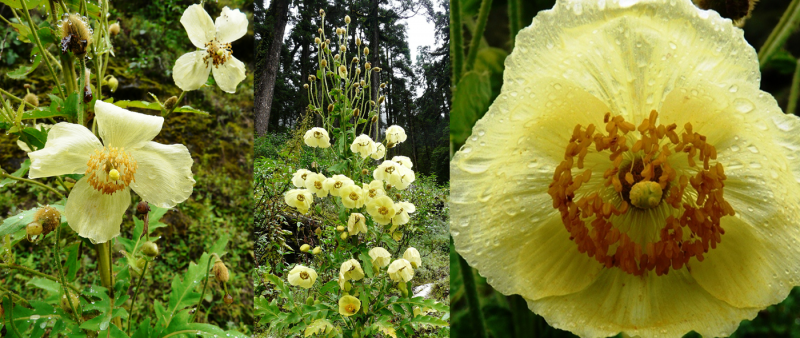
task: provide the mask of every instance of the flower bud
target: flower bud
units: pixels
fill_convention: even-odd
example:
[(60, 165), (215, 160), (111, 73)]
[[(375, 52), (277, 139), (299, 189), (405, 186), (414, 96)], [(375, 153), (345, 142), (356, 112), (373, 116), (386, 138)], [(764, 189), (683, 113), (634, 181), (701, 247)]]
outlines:
[(308, 89), (309, 88), (308, 84), (304, 84), (303, 87), (304, 89)]
[(33, 217), (34, 222), (38, 222), (42, 227), (42, 232), (45, 236), (57, 228), (61, 223), (61, 216), (58, 210), (54, 208), (49, 206), (45, 206), (37, 210)]
[(332, 112), (334, 110), (334, 106), (333, 104), (329, 104), (328, 109), (329, 112)]
[(137, 213), (140, 217), (140, 218), (144, 215), (150, 212), (150, 208), (148, 203), (144, 201), (140, 201), (137, 205), (136, 209)]
[(322, 35), (323, 33), (323, 32), (322, 28), (319, 28), (318, 30), (318, 34)]
[(340, 51), (342, 52), (346, 52), (346, 48), (347, 50), (346, 46), (342, 45), (340, 47)]
[(362, 169), (362, 175), (369, 175), (369, 170), (365, 169)]
[(312, 75), (310, 76), (309, 77), (309, 82), (312, 82), (316, 81), (316, 76)]
[(386, 83), (381, 83), (380, 85), (380, 89), (381, 87), (382, 89), (386, 87)]
[(359, 108), (355, 108), (353, 112), (354, 115), (359, 115), (360, 113), (360, 112)]
[(378, 99), (378, 104), (382, 104), (385, 100), (385, 96), (380, 96), (379, 101)]
[(402, 197), (399, 193), (395, 195), (396, 199), (398, 200), (402, 199)]
[(344, 20), (346, 24), (350, 24), (351, 20), (351, 18), (350, 17), (346, 15)]
[(225, 303), (229, 305), (233, 303), (234, 299), (233, 298), (230, 294), (226, 294), (223, 299)]
[(378, 67), (374, 67), (373, 70), (373, 71), (378, 72), (382, 71), (380, 70), (382, 69)]
[(39, 103), (38, 97), (34, 94), (30, 93), (28, 93), (24, 96), (23, 100), (27, 103), (34, 106), (34, 107), (38, 107)]
[(397, 286), (398, 286), (398, 288), (401, 292), (404, 297), (408, 297), (408, 293), (407, 286), (405, 282), (399, 282)]
[[(373, 115), (371, 119), (373, 123), (377, 122), (378, 121), (378, 117), (376, 114), (374, 117)], [(374, 106), (374, 102), (371, 101), (373, 104)]]
[(369, 70), (371, 68), (371, 64), (370, 62), (366, 62), (365, 65), (365, 69)]
[(215, 263), (212, 269), (212, 271), (219, 282), (226, 283), (229, 279), (229, 272), (227, 268), (224, 263), (220, 260), (218, 259)]
[(149, 257), (154, 257), (158, 256), (159, 252), (158, 246), (153, 242), (151, 241), (146, 241), (142, 246), (142, 253)]
[(314, 232), (317, 236), (321, 235), (322, 231), (322, 229), (318, 227), (318, 228), (315, 229)]
[(306, 300), (306, 305), (311, 306), (315, 305), (314, 304), (314, 300), (315, 301), (313, 296), (309, 296)]
[(340, 54), (338, 53), (334, 55), (334, 60), (338, 60), (336, 61), (340, 60)]
[(363, 80), (361, 80), (360, 83), (361, 86), (364, 87), (366, 86), (366, 82)]
[(340, 238), (343, 240), (347, 239), (348, 235), (348, 233), (347, 232), (343, 232), (340, 234)]
[(92, 41), (92, 33), (85, 19), (76, 14), (70, 14), (65, 16), (60, 25), (61, 35), (61, 40), (60, 44), (62, 52), (63, 53), (70, 51), (77, 56), (83, 56), (88, 51)]
[(318, 246), (314, 248), (312, 252), (315, 256), (316, 255), (320, 254), (322, 250), (321, 247)]
[[(72, 313), (72, 307), (77, 309), (80, 303), (79, 297), (74, 293), (76, 292), (69, 290), (71, 289), (66, 289), (64, 294), (61, 295), (60, 305), (63, 310), (68, 313)], [(72, 306), (69, 305), (72, 304)]]
[(170, 111), (174, 108), (178, 101), (178, 99), (176, 96), (172, 96), (166, 100), (164, 104), (164, 108), (168, 111)]
[(390, 190), (393, 186), (391, 184), (387, 184), (386, 186), (386, 190)]
[(322, 9), (319, 10), (319, 15), (323, 17), (325, 16), (325, 11)]
[(308, 244), (304, 244), (300, 247), (300, 251), (303, 252), (308, 252), (310, 249), (310, 245)]
[(357, 46), (360, 46), (361, 44), (361, 40), (360, 38), (356, 38), (355, 42)]
[(327, 61), (326, 59), (322, 59), (320, 63), (320, 67), (323, 68), (327, 67)]
[(41, 224), (37, 222), (30, 222), (26, 227), (26, 233), (29, 239), (33, 236), (37, 236), (41, 234), (43, 230), (43, 228)]
[(107, 81), (107, 85), (108, 85), (112, 93), (116, 91), (118, 87), (119, 83), (119, 82), (114, 76), (110, 76), (110, 77)]
[(330, 39), (326, 39), (325, 43), (327, 47), (328, 46), (330, 45)]
[(352, 284), (348, 281), (346, 281), (344, 285), (346, 286), (344, 288), (345, 292), (349, 292), (352, 288)]
[(119, 23), (115, 22), (109, 26), (109, 31), (108, 31), (110, 36), (113, 37), (119, 34), (120, 32), (120, 27)]
[(341, 232), (342, 231), (346, 230), (345, 229), (344, 226), (337, 226), (336, 230)]
[(315, 40), (315, 44), (319, 45), (321, 43), (321, 39), (318, 37), (316, 37)]
[(367, 47), (364, 48), (364, 53), (365, 55), (369, 55), (369, 48)]

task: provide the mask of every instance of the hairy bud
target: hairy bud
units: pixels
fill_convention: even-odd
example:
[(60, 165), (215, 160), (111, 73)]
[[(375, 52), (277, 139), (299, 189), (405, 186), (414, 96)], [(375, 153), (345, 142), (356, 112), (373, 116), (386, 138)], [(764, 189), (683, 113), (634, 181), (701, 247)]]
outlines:
[(344, 20), (346, 24), (350, 24), (351, 23), (351, 19), (350, 17), (346, 15)]
[(365, 55), (369, 55), (369, 48), (367, 47), (364, 48), (364, 53)]
[(320, 254), (322, 250), (321, 247), (318, 246), (316, 247), (312, 250), (312, 254), (316, 255)]
[(360, 38), (356, 38), (355, 42), (357, 46), (360, 46), (361, 44), (361, 40)]
[(172, 110), (176, 105), (178, 101), (178, 99), (176, 96), (172, 96), (166, 100), (164, 104), (164, 108), (168, 111)]
[(140, 201), (137, 205), (136, 208), (137, 214), (141, 216), (142, 216), (150, 212), (150, 208), (148, 203), (144, 201)]
[(60, 46), (63, 54), (70, 51), (77, 56), (84, 56), (92, 42), (92, 33), (89, 27), (86, 19), (76, 14), (68, 14), (70, 15), (65, 15), (60, 24), (61, 36)]
[(37, 210), (37, 211), (34, 215), (33, 221), (39, 223), (42, 227), (42, 232), (45, 236), (57, 228), (61, 223), (61, 216), (58, 210), (54, 208), (49, 206), (45, 206)]
[(158, 246), (153, 242), (152, 241), (148, 241), (142, 244), (142, 253), (147, 256), (152, 258), (158, 256), (159, 252)]
[(109, 26), (109, 35), (113, 37), (114, 37), (120, 33), (120, 26), (118, 22), (115, 22)]
[(328, 67), (327, 66), (327, 60), (323, 59), (322, 61), (321, 59), (320, 66), (322, 68)]
[(34, 94), (30, 93), (28, 93), (24, 96), (23, 100), (27, 103), (34, 106), (34, 107), (38, 107), (39, 103), (38, 97)]
[(229, 272), (227, 268), (224, 263), (220, 260), (218, 259), (215, 263), (212, 269), (212, 271), (219, 282), (226, 283), (229, 279)]

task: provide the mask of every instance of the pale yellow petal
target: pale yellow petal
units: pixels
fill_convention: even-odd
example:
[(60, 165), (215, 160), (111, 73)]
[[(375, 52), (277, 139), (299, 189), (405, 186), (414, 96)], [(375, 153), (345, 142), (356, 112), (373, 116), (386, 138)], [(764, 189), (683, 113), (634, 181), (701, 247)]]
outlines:
[(97, 100), (95, 106), (95, 110), (99, 133), (101, 138), (106, 146), (112, 147), (123, 148), (128, 151), (142, 147), (148, 142), (153, 140), (160, 132), (163, 124), (164, 118), (159, 116), (154, 116), (133, 112), (119, 107), (113, 104), (104, 102)]
[(223, 64), (217, 67), (212, 65), (214, 78), (218, 86), (224, 91), (230, 93), (235, 93), (237, 85), (246, 78), (245, 64), (240, 61), (231, 55), (230, 58)]
[(169, 208), (186, 200), (192, 193), (195, 182), (191, 169), (193, 161), (187, 148), (183, 144), (165, 145), (154, 142), (149, 142), (139, 149), (131, 151), (132, 158), (138, 163), (138, 168), (130, 187), (144, 200), (162, 208)]
[(178, 87), (184, 91), (189, 91), (198, 89), (205, 84), (211, 71), (211, 66), (203, 59), (209, 54), (204, 50), (184, 54), (176, 61), (173, 70), (173, 79)]
[(195, 47), (204, 49), (206, 43), (210, 42), (215, 38), (216, 32), (216, 28), (212, 19), (202, 6), (195, 4), (188, 7), (182, 16), (180, 20), (181, 23), (186, 30), (189, 38)]
[(247, 33), (247, 29), (248, 23), (247, 16), (238, 9), (232, 10), (226, 6), (222, 10), (219, 17), (215, 20), (216, 33), (216, 37), (220, 43), (229, 43), (239, 39)]
[(87, 162), (96, 149), (102, 149), (102, 145), (90, 130), (80, 125), (62, 122), (57, 124), (50, 129), (45, 147), (37, 151), (28, 153), (31, 163), (29, 177), (34, 178), (47, 177), (68, 174), (82, 174), (88, 169)]
[(82, 237), (87, 238), (96, 243), (106, 242), (119, 235), (123, 216), (130, 203), (131, 197), (128, 189), (126, 188), (109, 195), (97, 191), (88, 183), (86, 178), (82, 178), (75, 184), (68, 198), (65, 208), (65, 216), (70, 227)]

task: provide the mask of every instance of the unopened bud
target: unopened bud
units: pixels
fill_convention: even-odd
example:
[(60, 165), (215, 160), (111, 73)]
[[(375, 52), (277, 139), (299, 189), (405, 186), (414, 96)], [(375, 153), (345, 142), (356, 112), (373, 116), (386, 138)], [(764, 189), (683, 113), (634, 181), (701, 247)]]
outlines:
[(334, 60), (338, 60), (336, 61), (340, 60), (340, 54), (338, 53), (334, 55)]
[(153, 242), (152, 241), (148, 241), (142, 244), (142, 253), (149, 257), (154, 257), (158, 256), (159, 252), (158, 246)]
[(322, 9), (319, 10), (319, 15), (323, 17), (325, 16), (325, 11)]
[(111, 76), (107, 81), (107, 85), (108, 85), (112, 93), (116, 91), (118, 87), (119, 83), (119, 81), (113, 76)]
[(385, 96), (381, 96), (378, 101), (378, 104), (382, 104), (385, 100)]
[(360, 112), (359, 108), (355, 108), (353, 112), (354, 115), (359, 115), (360, 113)]
[(61, 36), (60, 46), (63, 54), (70, 51), (77, 56), (84, 56), (92, 42), (92, 33), (89, 28), (87, 22), (80, 16), (76, 14), (70, 14), (65, 16), (60, 25)]
[(351, 18), (350, 17), (346, 15), (344, 20), (346, 24), (350, 24), (351, 20)]
[(373, 123), (374, 123), (378, 121), (378, 117), (376, 114), (374, 117), (373, 115), (371, 119)]
[(365, 65), (365, 69), (369, 70), (371, 68), (371, 64), (370, 62), (366, 62)]
[(322, 61), (321, 59), (320, 66), (322, 68), (328, 67), (327, 66), (327, 60), (323, 59)]
[(315, 40), (315, 44), (319, 44), (321, 43), (321, 39), (318, 37), (316, 37)]
[(119, 34), (120, 30), (120, 26), (119, 23), (115, 22), (109, 26), (109, 35), (112, 37), (114, 37)]
[(226, 294), (223, 299), (225, 303), (229, 305), (233, 303), (234, 299), (233, 298), (230, 294)]
[(314, 232), (317, 236), (321, 235), (322, 229), (318, 227), (318, 228), (315, 229)]
[(341, 45), (340, 47), (340, 51), (343, 52), (345, 52), (347, 48), (345, 47), (347, 46)]
[(356, 38), (355, 42), (357, 46), (360, 46), (361, 44), (361, 40), (360, 38)]
[(27, 103), (34, 106), (34, 107), (38, 107), (39, 103), (38, 97), (34, 94), (30, 93), (28, 93), (24, 96), (23, 100)]
[(308, 244), (304, 244), (300, 247), (300, 251), (303, 252), (308, 252), (310, 249), (310, 245)]
[(321, 247), (318, 246), (316, 247), (312, 250), (312, 254), (316, 255), (320, 254), (322, 250)]
[(178, 99), (176, 96), (172, 96), (166, 100), (164, 104), (164, 108), (168, 111), (170, 111), (174, 108), (178, 101)]
[(365, 55), (369, 55), (369, 48), (367, 47), (364, 48), (364, 53)]
[(380, 89), (381, 87), (382, 89), (386, 87), (386, 83), (381, 83), (380, 85)]
[(58, 210), (50, 206), (46, 206), (39, 209), (34, 215), (33, 221), (39, 223), (42, 227), (42, 232), (45, 236), (56, 229), (61, 223), (61, 216)]
[(345, 77), (347, 73), (347, 69), (344, 65), (340, 66), (338, 70), (339, 70), (339, 74), (341, 77)]
[(326, 39), (325, 43), (327, 47), (328, 46), (330, 45), (330, 39)]
[(212, 269), (212, 271), (219, 282), (226, 283), (229, 279), (229, 272), (227, 268), (224, 263), (220, 260), (217, 260), (214, 265)]
[(314, 304), (314, 300), (315, 301), (313, 296), (309, 296), (306, 300), (306, 305), (311, 306)]
[(329, 112), (332, 112), (334, 110), (334, 106), (333, 104), (329, 104), (328, 109)]
[(316, 76), (312, 75), (310, 76), (309, 77), (309, 82), (312, 82), (316, 81)]
[(396, 199), (399, 200), (403, 197), (398, 193), (398, 194), (395, 195)]
[(364, 175), (369, 175), (369, 170), (365, 169), (362, 169), (361, 174)]
[(347, 232), (343, 232), (340, 234), (340, 238), (343, 240), (347, 239), (348, 235), (348, 233)]
[(74, 292), (69, 289), (65, 289), (66, 292), (61, 296), (60, 305), (63, 310), (68, 313), (73, 313), (72, 310), (73, 306), (76, 310), (80, 303), (79, 297)]
[(391, 184), (387, 184), (386, 186), (386, 190), (390, 190), (393, 186)]
[(343, 226), (337, 226), (336, 230), (339, 231), (340, 231), (340, 232), (345, 230), (345, 227)]
[(322, 28), (319, 28), (318, 30), (318, 34), (322, 35), (323, 33), (323, 32)]
[(359, 61), (358, 57), (354, 57), (352, 60), (353, 63), (358, 63)]
[(41, 234), (43, 230), (43, 228), (41, 224), (37, 222), (30, 222), (26, 227), (26, 233), (29, 239), (33, 236), (37, 236)]
[(378, 72), (382, 71), (380, 70), (382, 69), (378, 67), (374, 67), (373, 69), (372, 67), (373, 71)]
[(308, 84), (304, 84), (303, 87), (304, 89), (308, 89), (309, 87), (309, 85)]
[(141, 216), (142, 216), (150, 212), (150, 208), (148, 203), (144, 201), (140, 201), (137, 205), (136, 208), (137, 214)]
[(366, 86), (366, 84), (364, 80), (361, 80), (360, 83), (361, 86), (364, 87)]

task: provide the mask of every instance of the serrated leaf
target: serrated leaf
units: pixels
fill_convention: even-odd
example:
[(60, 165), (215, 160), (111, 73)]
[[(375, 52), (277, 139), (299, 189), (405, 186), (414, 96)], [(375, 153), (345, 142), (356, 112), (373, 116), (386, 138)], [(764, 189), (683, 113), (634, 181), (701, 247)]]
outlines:
[(22, 117), (22, 120), (39, 119), (50, 118), (54, 117), (67, 116), (67, 114), (57, 109), (53, 109), (52, 105), (49, 107), (39, 107), (25, 112)]
[(326, 319), (317, 319), (307, 326), (304, 332), (304, 336), (307, 337), (318, 334), (320, 335), (325, 334), (330, 332), (334, 329), (334, 325), (330, 321)]
[(411, 320), (412, 323), (416, 323), (425, 324), (443, 327), (449, 326), (448, 322), (436, 317), (422, 315), (416, 317)]
[(29, 65), (22, 65), (15, 70), (8, 72), (7, 75), (9, 77), (16, 80), (25, 78), (29, 74), (36, 70), (42, 59), (42, 54), (37, 54), (34, 58), (33, 62)]
[[(0, 224), (0, 238), (18, 231), (25, 227), (29, 223), (33, 222), (34, 213), (41, 208), (36, 208), (24, 211), (19, 214), (10, 217), (4, 220), (2, 224)], [(60, 204), (52, 204), (50, 206), (59, 211), (62, 215), (61, 220), (62, 223), (66, 222), (64, 214), (64, 206)], [(63, 203), (63, 199), (62, 201), (56, 203)]]
[(373, 327), (381, 332), (386, 335), (390, 336), (394, 338), (397, 338), (397, 333), (394, 327), (384, 319), (373, 324)]
[(332, 280), (325, 284), (320, 288), (319, 294), (323, 295), (331, 293), (335, 293), (334, 294), (338, 293), (339, 288), (338, 283), (334, 280)]
[(60, 283), (51, 280), (38, 277), (36, 277), (27, 282), (26, 285), (30, 285), (35, 286), (49, 292), (50, 294), (54, 294), (58, 295), (60, 293), (61, 287)]
[[(60, 109), (61, 113), (73, 119), (77, 119), (79, 106), (79, 99), (77, 93), (73, 93), (68, 96), (63, 105)], [(52, 109), (52, 104), (51, 107)]]
[(194, 262), (190, 262), (187, 272), (183, 276), (183, 282), (179, 276), (175, 276), (171, 284), (170, 297), (166, 312), (165, 324), (168, 326), (172, 323), (173, 318), (184, 308), (197, 304), (201, 297), (200, 293), (195, 290), (203, 279), (207, 274), (206, 268), (210, 255), (205, 252), (198, 261), (202, 263), (199, 265)]

